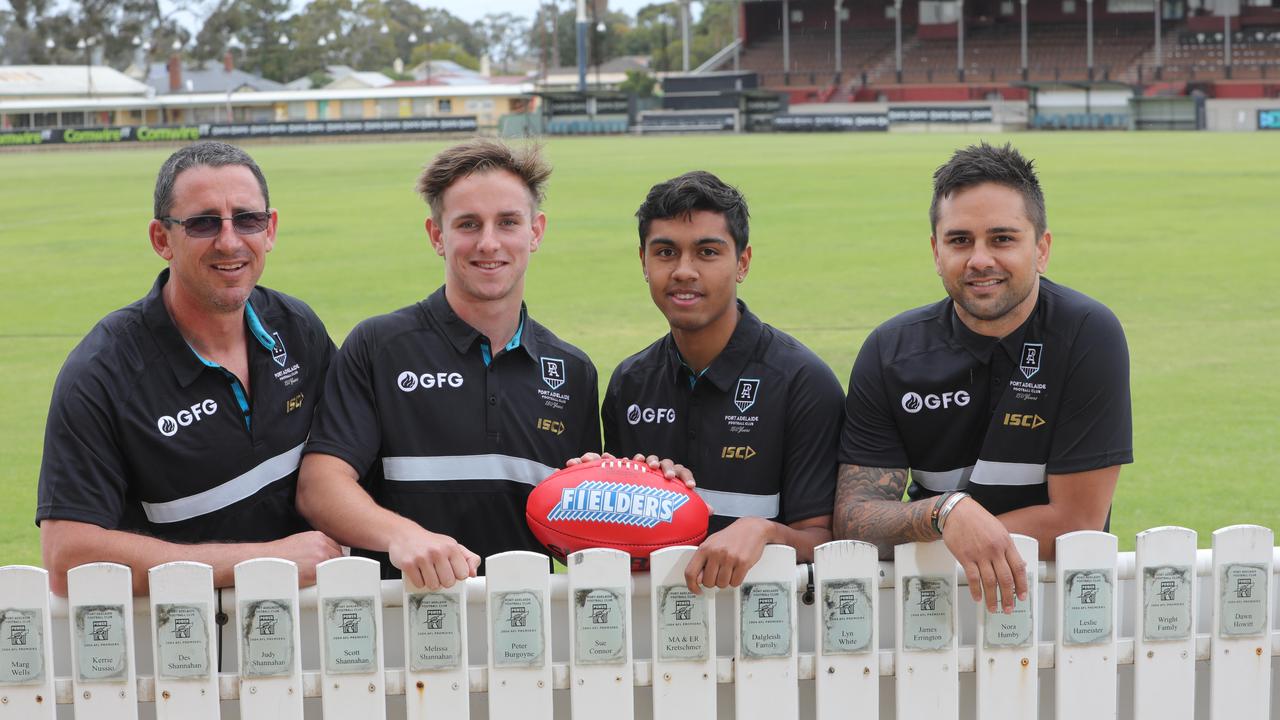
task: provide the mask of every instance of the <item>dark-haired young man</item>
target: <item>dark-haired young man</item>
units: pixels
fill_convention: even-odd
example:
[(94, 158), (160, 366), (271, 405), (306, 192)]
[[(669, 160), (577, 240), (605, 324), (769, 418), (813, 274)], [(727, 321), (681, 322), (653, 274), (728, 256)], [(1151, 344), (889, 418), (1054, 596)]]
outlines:
[(899, 315), (874, 330), (864, 344), (852, 369), (841, 445), (835, 527), (835, 536), (876, 542), (886, 558), (898, 543), (943, 539), (965, 571), (973, 597), (995, 612), (998, 586), (1004, 611), (1012, 611), (1014, 594), (1025, 599), (1025, 568), (1008, 535), (1018, 533), (1038, 538), (1041, 558), (1053, 557), (1055, 537), (1074, 530), (1105, 530), (1120, 466), (1133, 460), (1128, 354), (1123, 329), (1104, 305), (1042, 277), (1051, 255), (1044, 200), (1032, 163), (1006, 144), (1003, 148), (982, 144), (961, 150), (936, 171), (930, 216), (935, 266), (949, 298)]
[(602, 409), (606, 450), (619, 457), (645, 452), (673, 458), (694, 471), (700, 493), (714, 511), (709, 535), (685, 571), (689, 588), (738, 586), (769, 543), (792, 544), (801, 560), (811, 560), (814, 546), (829, 540), (842, 391), (831, 369), (796, 339), (761, 322), (737, 297), (737, 285), (745, 280), (751, 264), (747, 204), (739, 191), (707, 172), (691, 172), (654, 186), (637, 212), (642, 268), (652, 299), (669, 323), (670, 333), (621, 363), (612, 375)]

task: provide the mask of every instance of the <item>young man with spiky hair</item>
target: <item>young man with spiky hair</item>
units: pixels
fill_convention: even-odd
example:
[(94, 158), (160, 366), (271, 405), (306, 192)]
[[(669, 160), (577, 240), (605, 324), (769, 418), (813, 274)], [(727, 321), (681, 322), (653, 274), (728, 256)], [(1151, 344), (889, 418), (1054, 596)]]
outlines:
[(875, 329), (865, 341), (851, 372), (841, 447), (835, 518), (835, 536), (876, 542), (887, 559), (897, 543), (942, 539), (962, 566), (975, 602), (985, 596), (988, 609), (1012, 612), (1014, 597), (1026, 598), (1025, 566), (1009, 538), (1012, 532), (1037, 538), (1042, 559), (1053, 558), (1055, 537), (1075, 530), (1105, 530), (1121, 464), (1132, 462), (1132, 432), (1127, 345), (1117, 318), (1103, 304), (1041, 276), (1048, 266), (1052, 237), (1047, 228), (1044, 198), (1032, 163), (1010, 146), (994, 147), (984, 143), (959, 150), (935, 174), (930, 217), (935, 268), (949, 297), (899, 315)]
[(814, 546), (829, 540), (842, 391), (831, 369), (796, 339), (760, 321), (737, 296), (737, 286), (746, 279), (751, 263), (747, 203), (740, 192), (709, 173), (696, 170), (654, 186), (637, 212), (641, 267), (653, 301), (669, 322), (670, 333), (621, 363), (611, 377), (602, 409), (606, 450), (620, 457), (643, 451), (677, 460), (695, 473), (699, 492), (713, 509), (710, 533), (685, 571), (689, 588), (738, 586), (770, 542), (792, 545), (801, 561), (812, 560)]

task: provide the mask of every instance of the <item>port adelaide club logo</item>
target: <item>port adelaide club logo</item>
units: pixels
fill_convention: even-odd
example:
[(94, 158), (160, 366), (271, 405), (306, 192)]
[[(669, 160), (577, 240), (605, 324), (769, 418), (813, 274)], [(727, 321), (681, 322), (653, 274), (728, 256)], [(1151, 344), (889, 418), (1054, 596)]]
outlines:
[(734, 403), (740, 412), (744, 413), (755, 404), (760, 384), (760, 379), (753, 379), (741, 378), (738, 381), (735, 391), (735, 396)]
[(1041, 359), (1043, 351), (1043, 343), (1024, 343), (1022, 349), (1020, 359), (1020, 369), (1026, 379), (1032, 378), (1040, 369)]
[(537, 392), (545, 407), (555, 410), (563, 410), (570, 397), (568, 393), (559, 392), (560, 388), (567, 382), (566, 369), (566, 362), (561, 358), (539, 357), (541, 379), (550, 390), (539, 387)]

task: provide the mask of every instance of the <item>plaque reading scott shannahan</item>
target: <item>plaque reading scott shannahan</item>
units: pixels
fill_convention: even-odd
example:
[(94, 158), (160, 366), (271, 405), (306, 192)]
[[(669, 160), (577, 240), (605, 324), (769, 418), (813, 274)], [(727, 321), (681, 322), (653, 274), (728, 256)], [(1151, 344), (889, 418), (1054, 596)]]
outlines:
[(101, 605), (97, 606), (77, 606), (72, 609), (75, 626), (73, 641), (76, 645), (77, 675), (81, 682), (122, 680), (126, 678), (128, 658), (123, 605)]
[(624, 590), (617, 588), (576, 589), (573, 594), (575, 631), (575, 661), (580, 664), (617, 664), (626, 662), (626, 619), (627, 613)]
[(415, 593), (409, 595), (408, 616), (410, 641), (409, 660), (411, 670), (420, 671), (456, 669), (460, 665), (462, 642), (459, 601), (456, 595), (442, 593)]
[(157, 603), (155, 607), (156, 640), (159, 653), (156, 664), (156, 670), (159, 677), (175, 679), (208, 678), (210, 670), (210, 644), (207, 630), (208, 606), (202, 603)]
[(1109, 642), (1112, 638), (1113, 590), (1109, 571), (1105, 569), (1086, 569), (1066, 572), (1062, 590), (1063, 624), (1063, 643), (1067, 645), (1085, 645)]
[(241, 631), (242, 653), (242, 675), (257, 678), (292, 676), (295, 661), (293, 650), (294, 627), (291, 601), (286, 599), (264, 599), (241, 602), (241, 616), (243, 620)]
[(1192, 629), (1191, 606), (1193, 588), (1193, 569), (1189, 566), (1159, 566), (1144, 568), (1142, 581), (1144, 585), (1142, 625), (1145, 641), (1183, 640), (1190, 637)]
[(705, 661), (710, 655), (710, 649), (706, 594), (694, 594), (683, 585), (664, 585), (658, 587), (658, 646), (655, 651), (659, 660), (667, 661)]
[(1268, 592), (1270, 577), (1270, 566), (1261, 564), (1231, 563), (1223, 565), (1220, 604), (1220, 631), (1223, 636), (1247, 637), (1263, 635), (1266, 630), (1268, 606)]
[(929, 576), (906, 576), (904, 580), (903, 607), (903, 647), (907, 650), (922, 650), (929, 651), (944, 650), (950, 646), (954, 633), (954, 618), (951, 600), (951, 584), (948, 578)]
[(790, 656), (792, 649), (791, 605), (793, 592), (791, 583), (779, 582), (760, 582), (756, 583), (744, 583), (741, 588), (740, 631), (742, 660), (750, 660)]
[(827, 654), (853, 654), (871, 651), (873, 603), (873, 582), (869, 577), (826, 581), (822, 583), (823, 652)]
[(374, 597), (326, 597), (322, 604), (326, 664), (324, 669), (331, 674), (357, 674), (377, 671), (377, 644), (376, 619), (374, 611)]
[(542, 606), (540, 595), (533, 591), (493, 592), (489, 607), (493, 641), (491, 649), (494, 665), (500, 667), (525, 667), (542, 665), (544, 661), (545, 638), (543, 624)]
[(10, 608), (0, 610), (0, 685), (22, 685), (43, 683), (45, 678), (44, 655), (43, 613), (40, 609)]

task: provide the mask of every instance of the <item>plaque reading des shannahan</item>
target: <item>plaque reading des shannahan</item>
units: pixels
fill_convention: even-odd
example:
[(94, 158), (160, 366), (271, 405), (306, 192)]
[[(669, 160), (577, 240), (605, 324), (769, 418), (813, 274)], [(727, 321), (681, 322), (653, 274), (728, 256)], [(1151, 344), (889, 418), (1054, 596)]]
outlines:
[(951, 598), (951, 583), (948, 578), (931, 576), (906, 576), (904, 580), (903, 607), (903, 647), (907, 650), (937, 651), (949, 648), (954, 634), (954, 616)]
[(1062, 592), (1063, 622), (1063, 643), (1067, 645), (1085, 645), (1109, 642), (1112, 638), (1113, 590), (1109, 569), (1084, 569), (1066, 572)]
[(853, 654), (871, 651), (873, 604), (875, 586), (871, 578), (856, 578), (852, 579), (830, 580), (822, 582), (823, 652), (827, 654)]
[(749, 660), (790, 656), (792, 649), (791, 605), (793, 593), (792, 584), (784, 582), (756, 582), (741, 585), (740, 634), (742, 660)]
[(241, 602), (241, 615), (244, 624), (241, 629), (242, 651), (242, 676), (258, 678), (291, 676), (294, 668), (293, 640), (295, 628), (293, 622), (291, 601), (286, 599), (265, 599)]
[(43, 614), (40, 609), (30, 608), (0, 609), (0, 685), (22, 685), (43, 683), (45, 678), (44, 655)]
[(83, 682), (123, 680), (127, 678), (127, 668), (128, 658), (123, 605), (102, 605), (98, 606), (78, 606), (72, 609), (75, 629), (73, 641), (77, 646), (76, 658), (78, 679)]
[(627, 609), (624, 590), (620, 588), (576, 589), (573, 594), (575, 630), (575, 661), (580, 664), (617, 664), (626, 662), (626, 627)]
[(710, 648), (707, 606), (707, 594), (698, 595), (691, 592), (683, 585), (663, 585), (658, 587), (658, 646), (655, 651), (659, 660), (667, 661), (705, 661), (711, 654)]
[(1157, 566), (1144, 568), (1143, 578), (1144, 590), (1142, 614), (1143, 637), (1147, 641), (1183, 640), (1189, 637), (1192, 631), (1191, 605), (1194, 588), (1193, 568), (1189, 566)]
[(1002, 648), (1026, 648), (1033, 644), (1033, 634), (1034, 626), (1031, 601), (1034, 585), (1028, 581), (1027, 600), (1021, 600), (1014, 594), (1014, 603), (1011, 614), (1004, 614), (1002, 602), (997, 605), (997, 611), (993, 613), (984, 609), (984, 646), (989, 649)]
[(1262, 635), (1266, 630), (1268, 606), (1268, 592), (1271, 566), (1262, 564), (1229, 563), (1222, 566), (1222, 579), (1220, 603), (1220, 631), (1223, 636), (1248, 637)]
[(155, 607), (156, 640), (159, 653), (156, 664), (157, 675), (164, 678), (179, 679), (208, 678), (210, 671), (210, 644), (207, 629), (209, 606), (203, 603), (157, 603)]
[(527, 591), (496, 592), (492, 594), (489, 607), (493, 641), (491, 651), (494, 664), (499, 667), (526, 667), (543, 665), (545, 642), (541, 599), (537, 592)]
[(373, 597), (332, 597), (324, 599), (322, 606), (326, 662), (325, 669), (329, 674), (353, 674), (373, 672), (377, 670), (377, 636)]
[(409, 595), (408, 616), (410, 641), (409, 658), (410, 669), (414, 671), (447, 670), (457, 669), (461, 662), (462, 638), (459, 601), (456, 595), (441, 593), (415, 593)]

